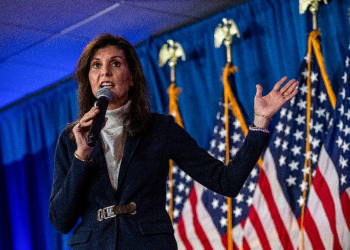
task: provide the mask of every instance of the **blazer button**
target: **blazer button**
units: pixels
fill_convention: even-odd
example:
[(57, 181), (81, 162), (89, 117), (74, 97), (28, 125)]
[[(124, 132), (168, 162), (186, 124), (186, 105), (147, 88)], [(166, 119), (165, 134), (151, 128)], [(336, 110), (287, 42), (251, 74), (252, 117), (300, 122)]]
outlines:
[(135, 215), (133, 214), (136, 214), (136, 203), (135, 202), (131, 202), (129, 205), (133, 208), (135, 208), (135, 211), (129, 214)]

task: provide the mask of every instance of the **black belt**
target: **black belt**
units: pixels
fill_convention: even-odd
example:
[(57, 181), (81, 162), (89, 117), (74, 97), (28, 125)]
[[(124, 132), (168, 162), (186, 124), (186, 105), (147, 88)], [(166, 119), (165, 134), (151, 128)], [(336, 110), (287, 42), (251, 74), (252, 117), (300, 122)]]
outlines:
[(104, 209), (99, 209), (97, 213), (97, 219), (98, 221), (102, 221), (103, 219), (107, 219), (115, 217), (120, 214), (126, 214), (130, 213), (131, 214), (135, 214), (136, 212), (136, 203), (132, 202), (130, 204), (126, 205), (121, 205), (117, 206), (115, 205), (103, 208)]

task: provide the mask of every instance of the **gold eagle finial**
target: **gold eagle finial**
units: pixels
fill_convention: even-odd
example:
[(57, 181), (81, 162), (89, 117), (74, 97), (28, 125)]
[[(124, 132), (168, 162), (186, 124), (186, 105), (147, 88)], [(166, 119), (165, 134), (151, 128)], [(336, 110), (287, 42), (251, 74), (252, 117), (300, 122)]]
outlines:
[[(177, 63), (177, 58), (181, 57), (182, 61), (185, 61), (186, 59), (184, 51), (180, 43), (174, 41), (170, 39), (168, 41), (167, 39), (167, 44), (164, 44), (161, 48), (159, 54), (159, 66), (162, 67), (165, 65), (168, 60), (170, 60), (169, 62), (169, 66), (175, 66)], [(168, 45), (169, 43), (169, 47)]]
[[(326, 0), (299, 0), (299, 13), (303, 15), (308, 8), (310, 4), (311, 5), (310, 10), (312, 12), (319, 9), (318, 8), (318, 4), (319, 5), (318, 1), (322, 1), (325, 3), (323, 4), (328, 4), (328, 1)], [(313, 9), (314, 9), (316, 10), (312, 10)]]
[(214, 34), (214, 43), (216, 48), (219, 48), (223, 42), (225, 44), (227, 51), (227, 62), (230, 63), (232, 59), (231, 58), (231, 52), (232, 36), (235, 35), (239, 38), (240, 38), (240, 34), (238, 28), (236, 24), (232, 19), (228, 20), (226, 18), (222, 18), (223, 24), (220, 23), (216, 28)]
[(214, 39), (215, 47), (218, 48), (220, 47), (223, 42), (231, 44), (232, 42), (232, 36), (235, 35), (239, 38), (240, 38), (240, 34), (236, 24), (232, 19), (228, 20), (225, 18), (222, 19), (223, 23), (223, 24), (220, 23), (215, 30), (214, 35)]

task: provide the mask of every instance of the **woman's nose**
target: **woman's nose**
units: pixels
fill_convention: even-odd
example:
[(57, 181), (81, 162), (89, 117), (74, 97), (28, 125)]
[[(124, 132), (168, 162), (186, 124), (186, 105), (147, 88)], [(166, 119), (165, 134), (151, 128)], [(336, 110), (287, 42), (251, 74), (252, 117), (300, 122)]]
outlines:
[(110, 67), (106, 66), (102, 68), (102, 76), (110, 76), (111, 74), (111, 72)]

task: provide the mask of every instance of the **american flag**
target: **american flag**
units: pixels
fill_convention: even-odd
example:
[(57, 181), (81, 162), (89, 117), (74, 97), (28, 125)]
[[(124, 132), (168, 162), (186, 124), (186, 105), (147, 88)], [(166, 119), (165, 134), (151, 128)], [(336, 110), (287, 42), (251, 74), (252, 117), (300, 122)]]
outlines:
[[(227, 215), (228, 207), (226, 197), (213, 192), (194, 181), (178, 168), (174, 168), (173, 172), (175, 181), (174, 186), (177, 193), (174, 193), (174, 222), (175, 234), (179, 249), (227, 249), (228, 243), (227, 230), (228, 232)], [(232, 223), (233, 229), (232, 233), (234, 249), (240, 249), (244, 246), (245, 242), (243, 238), (243, 229), (248, 215), (259, 174), (259, 166), (256, 165), (249, 176), (239, 194), (236, 198), (232, 199)], [(217, 114), (217, 124), (214, 129), (214, 132), (209, 153), (221, 161), (226, 162), (226, 147), (225, 136), (226, 136), (225, 123), (226, 119), (224, 110), (225, 106), (222, 102), (219, 105), (219, 110)], [(245, 138), (240, 121), (229, 110), (229, 130), (230, 156), (234, 157), (243, 143)], [(175, 211), (181, 211), (180, 218), (175, 218), (175, 214), (179, 213)], [(235, 77), (230, 77), (229, 80), (233, 81)], [(232, 109), (231, 104), (228, 109)], [(177, 196), (179, 203), (176, 202)]]
[[(346, 59), (345, 70), (343, 77), (344, 82), (339, 92), (335, 109), (329, 127), (324, 145), (322, 146), (317, 170), (313, 180), (313, 185), (311, 189), (308, 204), (308, 215), (305, 221), (306, 231), (310, 239), (313, 249), (317, 246), (322, 245), (324, 249), (350, 249), (350, 235), (349, 231), (350, 227), (350, 88), (349, 83), (350, 69), (349, 65), (350, 55), (350, 45), (349, 47), (349, 54)], [(323, 249), (320, 246), (316, 249)]]
[[(329, 85), (328, 78), (325, 74), (322, 56), (320, 49), (319, 32), (315, 31), (310, 34), (309, 43), (309, 51), (302, 64), (298, 79), (299, 83), (299, 93), (280, 111), (280, 119), (271, 138), (263, 160), (263, 168), (260, 173), (258, 186), (256, 190), (250, 216), (250, 227), (246, 226), (244, 234), (250, 241), (250, 249), (320, 249), (321, 242), (314, 239), (309, 235), (323, 231), (322, 227), (318, 227), (318, 218), (309, 216), (311, 207), (306, 206), (311, 196), (310, 189), (316, 177), (316, 171), (321, 149), (333, 111), (330, 98), (333, 93)], [(323, 235), (325, 242), (329, 239), (330, 235)]]
[[(264, 165), (261, 170), (256, 165), (239, 194), (233, 201), (232, 211), (233, 219), (233, 228), (232, 235), (235, 249), (349, 249), (350, 207), (349, 191), (350, 179), (349, 160), (350, 142), (349, 109), (350, 101), (349, 84), (345, 85), (340, 92), (334, 114), (332, 104), (335, 105), (335, 98), (326, 75), (318, 38), (319, 33), (313, 32), (310, 36), (310, 50), (302, 64), (298, 79), (300, 93), (281, 109), (279, 121), (271, 138), (269, 146), (264, 155)], [(227, 209), (226, 198), (208, 190), (188, 177), (178, 169), (179, 177), (173, 178), (179, 181), (179, 190), (187, 190), (179, 199), (178, 209), (179, 219), (174, 221), (176, 239), (180, 249), (227, 249)], [(224, 105), (221, 103), (210, 151), (217, 158), (225, 162), (224, 117)], [(237, 118), (230, 114), (230, 152), (233, 157), (245, 139)], [(343, 78), (348, 83), (350, 74), (348, 70), (349, 58), (346, 63), (347, 70)]]

